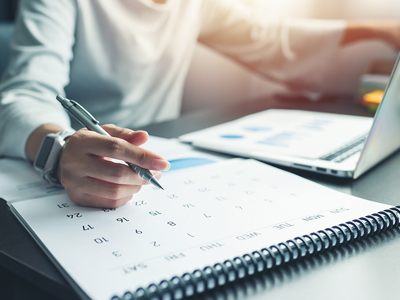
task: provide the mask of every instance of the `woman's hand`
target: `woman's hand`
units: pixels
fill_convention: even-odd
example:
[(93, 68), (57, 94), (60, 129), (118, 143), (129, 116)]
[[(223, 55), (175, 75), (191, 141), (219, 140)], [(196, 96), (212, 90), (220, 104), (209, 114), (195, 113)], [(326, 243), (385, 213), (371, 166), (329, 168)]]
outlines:
[[(61, 153), (57, 171), (57, 175), (72, 201), (80, 205), (98, 207), (116, 208), (128, 202), (135, 193), (139, 192), (142, 186), (148, 183), (127, 166), (110, 160), (115, 159), (130, 162), (144, 168), (157, 171), (169, 169), (170, 164), (159, 156), (145, 149), (138, 147), (147, 141), (148, 133), (141, 131), (133, 131), (112, 125), (103, 125), (103, 129), (109, 133), (111, 137), (106, 136), (84, 129), (78, 131), (68, 139)], [(161, 176), (161, 172), (153, 172), (158, 180)]]

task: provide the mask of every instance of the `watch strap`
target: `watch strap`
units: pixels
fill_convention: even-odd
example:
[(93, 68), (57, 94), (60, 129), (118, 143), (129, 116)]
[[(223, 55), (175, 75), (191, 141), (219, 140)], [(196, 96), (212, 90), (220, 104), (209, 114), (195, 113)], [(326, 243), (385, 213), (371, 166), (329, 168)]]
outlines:
[[(55, 172), (57, 168), (60, 153), (63, 148), (65, 144), (65, 140), (75, 132), (67, 131), (61, 132), (48, 134), (43, 140), (35, 160), (34, 165), (35, 169), (41, 174), (43, 179), (52, 184), (61, 186), (60, 182), (56, 176)], [(46, 146), (46, 141), (48, 141), (50, 140), (53, 141), (49, 150)]]

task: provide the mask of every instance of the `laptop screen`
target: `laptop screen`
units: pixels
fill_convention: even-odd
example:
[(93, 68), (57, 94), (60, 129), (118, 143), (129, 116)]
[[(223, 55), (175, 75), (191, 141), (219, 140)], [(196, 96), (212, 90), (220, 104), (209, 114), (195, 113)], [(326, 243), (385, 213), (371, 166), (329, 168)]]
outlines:
[(354, 173), (353, 178), (357, 178), (381, 161), (388, 157), (400, 148), (400, 69), (399, 64), (400, 54), (399, 54), (389, 82), (387, 86), (382, 100), (375, 115), (373, 124), (365, 145)]

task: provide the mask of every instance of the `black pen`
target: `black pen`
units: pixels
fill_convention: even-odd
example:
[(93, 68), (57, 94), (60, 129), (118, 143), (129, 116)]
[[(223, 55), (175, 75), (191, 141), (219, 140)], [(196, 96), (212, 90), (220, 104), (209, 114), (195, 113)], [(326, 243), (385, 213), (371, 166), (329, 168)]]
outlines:
[[(65, 110), (69, 113), (78, 121), (89, 130), (94, 131), (102, 135), (110, 136), (103, 128), (98, 125), (99, 123), (89, 112), (78, 103), (76, 101), (65, 98), (60, 95), (57, 95), (56, 99), (61, 103)], [(132, 163), (126, 162), (129, 167), (141, 177), (152, 184), (160, 189), (164, 189), (162, 187), (154, 176), (148, 169), (142, 168)]]

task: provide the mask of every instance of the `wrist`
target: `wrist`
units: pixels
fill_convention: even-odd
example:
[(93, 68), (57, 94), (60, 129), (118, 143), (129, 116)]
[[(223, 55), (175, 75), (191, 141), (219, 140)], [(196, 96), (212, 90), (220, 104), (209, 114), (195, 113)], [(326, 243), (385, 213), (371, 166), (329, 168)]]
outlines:
[(379, 40), (395, 46), (397, 47), (399, 45), (400, 35), (400, 22), (396, 21), (384, 20), (386, 21), (378, 20), (355, 20), (353, 21), (348, 21), (347, 26), (342, 39), (341, 44), (344, 45), (364, 40)]
[(38, 152), (34, 162), (34, 167), (36, 171), (38, 171), (47, 182), (60, 185), (60, 182), (56, 173), (57, 168), (60, 154), (65, 144), (66, 139), (71, 136), (74, 132), (68, 132), (65, 131), (57, 133), (51, 133), (46, 135), (41, 144)]
[(61, 132), (65, 129), (57, 125), (53, 124), (44, 124), (33, 131), (31, 135), (29, 137), (26, 143), (25, 148), (25, 152), (28, 159), (32, 162), (34, 161), (37, 155), (37, 153), (43, 140), (47, 134)]
[(350, 44), (358, 41), (372, 39), (376, 37), (377, 35), (376, 30), (372, 24), (371, 26), (371, 23), (367, 21), (359, 21), (355, 20), (357, 21), (348, 21), (347, 26), (344, 33), (341, 44), (344, 45)]

